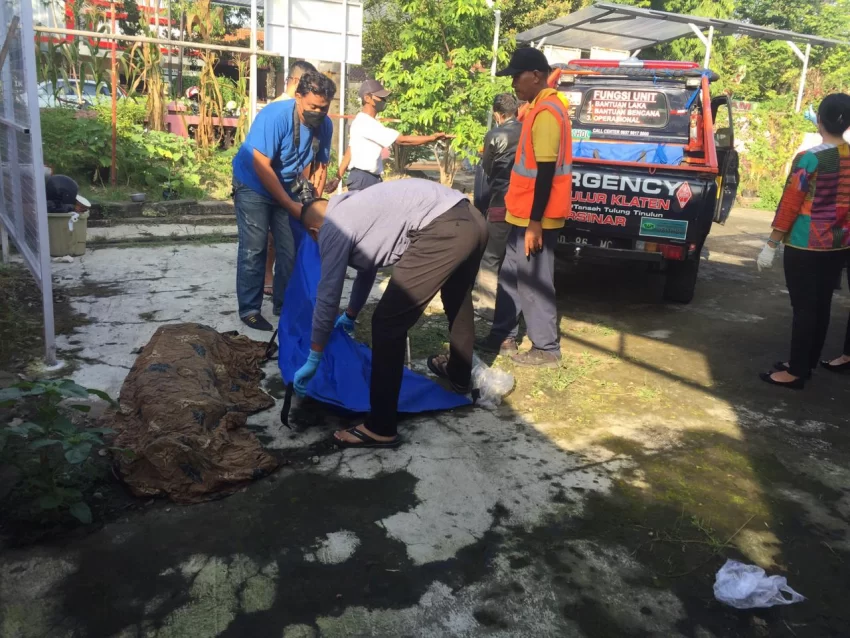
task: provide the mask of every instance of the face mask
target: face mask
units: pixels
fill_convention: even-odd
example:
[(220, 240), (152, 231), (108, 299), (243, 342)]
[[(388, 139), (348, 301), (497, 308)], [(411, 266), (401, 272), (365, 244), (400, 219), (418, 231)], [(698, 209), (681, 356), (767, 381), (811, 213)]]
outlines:
[(384, 100), (380, 100), (382, 101), (375, 101), (374, 104), (375, 109), (377, 113), (381, 113), (385, 110), (387, 106), (387, 102)]
[(308, 111), (304, 110), (302, 115), (305, 125), (312, 129), (318, 129), (324, 121), (326, 117), (325, 113), (318, 111)]

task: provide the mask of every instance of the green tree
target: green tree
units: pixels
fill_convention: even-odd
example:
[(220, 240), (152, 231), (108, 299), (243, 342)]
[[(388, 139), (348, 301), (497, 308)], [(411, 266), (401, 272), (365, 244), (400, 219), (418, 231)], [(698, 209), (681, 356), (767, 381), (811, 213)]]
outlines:
[(492, 55), (493, 17), (484, 0), (405, 0), (398, 6), (405, 16), (398, 34), (398, 48), (386, 54), (381, 61), (378, 78), (395, 94), (386, 115), (402, 119), (401, 130), (405, 133), (421, 133), (443, 131), (455, 135), (454, 139), (435, 148), (434, 153), (440, 163), (441, 181), (449, 186), (453, 181), (459, 158), (475, 157), (486, 132), (486, 121), (495, 94), (508, 89), (506, 80), (493, 80), (489, 73), (489, 62)]
[(364, 0), (364, 18), (365, 26), (363, 36), (363, 65), (367, 71), (373, 74), (377, 71), (385, 55), (401, 46), (399, 36), (405, 16), (400, 0)]

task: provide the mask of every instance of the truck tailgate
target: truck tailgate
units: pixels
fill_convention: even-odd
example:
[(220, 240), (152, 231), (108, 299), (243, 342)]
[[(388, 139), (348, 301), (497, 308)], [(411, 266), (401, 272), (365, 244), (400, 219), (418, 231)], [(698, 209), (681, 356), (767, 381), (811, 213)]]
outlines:
[(704, 213), (705, 205), (714, 200), (712, 190), (717, 187), (710, 175), (703, 177), (694, 172), (685, 170), (657, 170), (581, 163), (579, 159), (573, 166), (572, 208), (565, 228), (565, 234), (590, 235), (615, 239), (643, 240), (649, 242), (697, 242), (704, 234), (713, 217)]

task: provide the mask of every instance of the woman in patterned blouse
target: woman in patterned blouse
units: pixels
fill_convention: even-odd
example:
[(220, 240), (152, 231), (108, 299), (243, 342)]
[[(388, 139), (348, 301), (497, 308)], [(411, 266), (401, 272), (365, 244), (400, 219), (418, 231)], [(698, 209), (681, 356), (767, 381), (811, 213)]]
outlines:
[(818, 110), (818, 127), (824, 143), (795, 156), (772, 226), (773, 230), (757, 261), (760, 270), (771, 266), (779, 243), (784, 243), (784, 271), (793, 309), (790, 361), (775, 364), (775, 371), (759, 375), (764, 382), (794, 389), (802, 389), (819, 361), (829, 325), (832, 296), (836, 282), (850, 250), (850, 145), (841, 137), (850, 125), (850, 96), (842, 93), (826, 96)]

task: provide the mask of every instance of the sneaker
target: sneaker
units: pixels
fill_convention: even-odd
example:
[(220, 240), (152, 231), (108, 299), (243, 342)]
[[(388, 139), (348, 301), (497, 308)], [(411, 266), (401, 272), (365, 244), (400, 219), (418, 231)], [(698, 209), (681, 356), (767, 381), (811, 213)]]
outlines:
[(501, 340), (495, 337), (491, 334), (484, 338), (475, 339), (475, 348), (481, 351), (506, 356), (514, 354), (518, 351), (517, 341), (513, 338), (508, 338)]
[(282, 306), (280, 305), (275, 305), (273, 308), (273, 315), (279, 317), (281, 314)]
[(555, 368), (559, 367), (561, 357), (560, 353), (550, 352), (532, 348), (531, 350), (511, 357), (512, 361), (517, 365), (521, 366), (536, 367)]
[(264, 318), (259, 314), (255, 314), (240, 318), (242, 322), (249, 327), (260, 331), (273, 332), (273, 326)]

